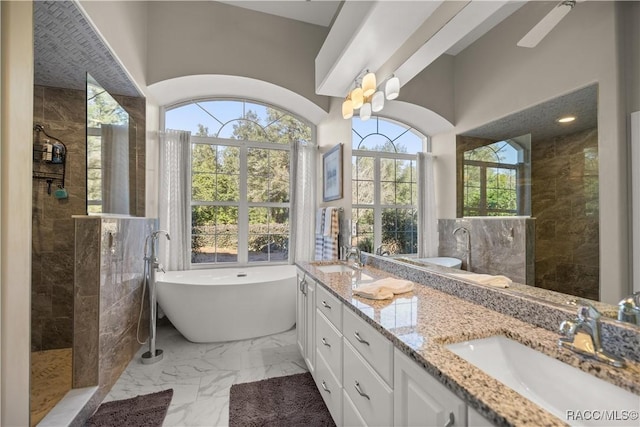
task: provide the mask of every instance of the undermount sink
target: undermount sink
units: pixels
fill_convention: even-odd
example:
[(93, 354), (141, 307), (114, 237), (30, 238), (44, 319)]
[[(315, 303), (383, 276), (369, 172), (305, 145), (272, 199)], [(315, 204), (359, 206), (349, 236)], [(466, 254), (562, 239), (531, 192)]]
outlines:
[(321, 265), (315, 266), (315, 268), (325, 273), (351, 273), (355, 271), (354, 269), (348, 266), (341, 264), (332, 264), (328, 265)]
[[(633, 411), (637, 415), (640, 405), (640, 396), (634, 394), (508, 338), (498, 335), (486, 338), (446, 345), (448, 349), (520, 394), (572, 426), (638, 426), (637, 418), (631, 419), (628, 415)], [(602, 411), (612, 411), (605, 414), (611, 417), (611, 422), (604, 418)]]

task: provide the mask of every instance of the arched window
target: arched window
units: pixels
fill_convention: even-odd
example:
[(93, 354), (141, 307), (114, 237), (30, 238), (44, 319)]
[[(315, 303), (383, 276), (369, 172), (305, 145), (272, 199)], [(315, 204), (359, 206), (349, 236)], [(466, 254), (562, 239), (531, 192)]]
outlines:
[(356, 245), (367, 252), (382, 252), (410, 254), (417, 253), (418, 233), (417, 226), (418, 192), (416, 162), (418, 152), (422, 151), (425, 137), (409, 126), (387, 119), (373, 117), (365, 122), (355, 117), (352, 122), (352, 218), (356, 232), (352, 239), (352, 245)]
[(243, 100), (218, 99), (192, 102), (172, 107), (165, 112), (165, 128), (188, 130), (192, 132), (191, 164), (192, 263), (229, 263), (282, 262), (288, 259), (290, 198), (289, 190), (290, 146), (296, 142), (311, 142), (312, 127), (289, 113), (265, 104)]
[(507, 216), (529, 214), (530, 208), (526, 202), (529, 189), (526, 177), (527, 151), (518, 140), (527, 140), (525, 146), (530, 145), (530, 138), (527, 134), (517, 139), (499, 141), (464, 150), (463, 155), (463, 216)]

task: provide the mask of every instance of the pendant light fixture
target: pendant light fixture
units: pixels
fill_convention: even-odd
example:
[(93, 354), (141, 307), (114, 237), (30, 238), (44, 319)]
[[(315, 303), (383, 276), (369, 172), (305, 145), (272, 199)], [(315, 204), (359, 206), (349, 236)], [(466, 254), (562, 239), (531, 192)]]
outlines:
[(391, 100), (396, 99), (399, 95), (400, 85), (399, 78), (394, 75), (381, 81), (379, 89), (378, 87), (376, 75), (367, 69), (360, 73), (354, 80), (354, 87), (347, 95), (342, 105), (342, 114), (344, 119), (351, 119), (354, 115), (356, 110), (359, 110), (359, 116), (361, 120), (368, 120), (371, 116), (372, 112), (376, 113), (382, 110), (385, 104), (385, 100)]
[(363, 121), (369, 120), (371, 117), (372, 110), (372, 106), (370, 102), (365, 102), (361, 108), (360, 109), (360, 119)]
[(363, 94), (365, 97), (369, 97), (373, 95), (376, 90), (376, 77), (374, 73), (368, 72), (367, 69), (367, 74), (363, 77), (362, 84)]
[(386, 82), (385, 89), (385, 95), (387, 100), (391, 100), (395, 99), (399, 96), (400, 84), (398, 77), (394, 75)]
[(364, 97), (363, 90), (361, 87), (357, 87), (351, 91), (351, 98), (353, 105), (353, 110), (361, 108), (364, 102)]
[(353, 117), (354, 110), (353, 105), (353, 103), (349, 94), (346, 98), (342, 105), (342, 114), (344, 119), (349, 119)]
[(372, 110), (374, 112), (378, 112), (382, 110), (384, 106), (384, 102), (385, 96), (383, 91), (378, 91), (373, 94), (371, 102)]

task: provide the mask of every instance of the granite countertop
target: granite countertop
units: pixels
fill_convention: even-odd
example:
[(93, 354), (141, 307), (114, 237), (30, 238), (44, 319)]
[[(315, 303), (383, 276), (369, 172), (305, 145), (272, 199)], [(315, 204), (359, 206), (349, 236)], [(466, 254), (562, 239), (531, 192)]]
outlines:
[[(640, 363), (627, 361), (627, 368), (615, 368), (596, 361), (582, 358), (569, 350), (557, 347), (558, 334), (418, 283), (412, 292), (399, 295), (391, 300), (371, 300), (352, 295), (352, 290), (359, 284), (357, 274), (353, 278), (351, 273), (325, 273), (314, 266), (332, 262), (297, 262), (298, 266), (337, 297), (349, 308), (393, 342), (396, 347), (405, 353), (472, 407), (496, 425), (541, 426), (563, 426), (567, 424), (447, 349), (446, 344), (499, 335), (503, 335), (614, 384), (640, 396)], [(375, 279), (395, 276), (385, 271), (366, 265), (360, 273)]]

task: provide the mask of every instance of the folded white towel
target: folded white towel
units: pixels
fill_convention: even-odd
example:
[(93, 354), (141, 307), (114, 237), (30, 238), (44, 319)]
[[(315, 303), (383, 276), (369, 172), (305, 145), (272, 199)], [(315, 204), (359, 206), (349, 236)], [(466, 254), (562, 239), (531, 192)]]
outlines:
[(502, 288), (507, 288), (512, 284), (512, 280), (505, 276), (501, 275), (478, 274), (474, 273), (470, 273), (466, 274), (450, 274), (456, 277), (462, 279), (481, 284)]
[(378, 300), (387, 299), (391, 299), (396, 294), (400, 294), (412, 291), (415, 285), (411, 281), (393, 278), (384, 278), (366, 285), (360, 286), (353, 291), (354, 295), (361, 296), (365, 298)]

